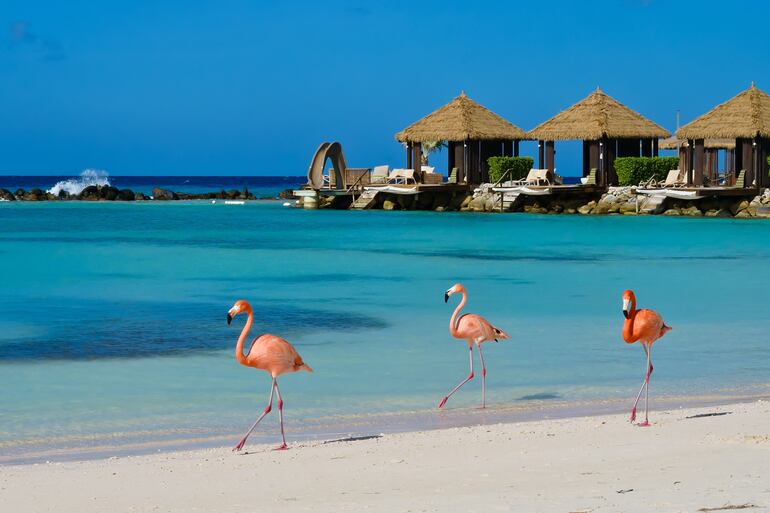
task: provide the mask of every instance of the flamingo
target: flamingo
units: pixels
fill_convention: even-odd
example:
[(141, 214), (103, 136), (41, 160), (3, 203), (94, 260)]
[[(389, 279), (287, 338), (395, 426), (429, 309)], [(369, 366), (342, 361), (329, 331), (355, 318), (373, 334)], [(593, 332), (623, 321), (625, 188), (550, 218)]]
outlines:
[(245, 435), (233, 450), (240, 451), (245, 444), (248, 437), (266, 415), (271, 412), (274, 392), (277, 393), (279, 418), (282, 443), (276, 450), (283, 450), (288, 448), (285, 438), (283, 419), (283, 402), (277, 382), (278, 376), (302, 370), (312, 373), (312, 370), (302, 359), (291, 343), (279, 337), (269, 334), (260, 335), (254, 339), (247, 354), (243, 354), (244, 342), (252, 326), (253, 320), (253, 313), (251, 305), (246, 300), (238, 300), (228, 312), (226, 322), (230, 325), (234, 317), (242, 313), (248, 313), (247, 320), (238, 339), (235, 352), (237, 362), (245, 366), (266, 371), (271, 375), (272, 382), (268, 404)]
[(482, 316), (475, 314), (465, 314), (459, 317), (459, 313), (465, 305), (467, 300), (467, 293), (465, 287), (458, 283), (453, 286), (445, 292), (444, 302), (448, 302), (449, 296), (455, 293), (462, 293), (462, 299), (450, 318), (449, 328), (450, 334), (455, 338), (464, 340), (468, 343), (469, 352), (470, 370), (468, 376), (456, 386), (439, 402), (438, 409), (442, 408), (453, 394), (474, 377), (473, 358), (473, 348), (474, 344), (478, 349), (482, 371), (482, 397), (481, 408), (485, 408), (485, 383), (487, 371), (485, 365), (481, 345), (484, 342), (501, 339), (509, 339), (509, 335), (502, 330), (494, 326)]
[(648, 417), (649, 395), (649, 380), (653, 370), (651, 359), (651, 345), (673, 328), (665, 324), (660, 314), (652, 310), (646, 309), (637, 310), (635, 294), (630, 290), (625, 290), (623, 294), (623, 314), (625, 318), (622, 333), (623, 340), (629, 344), (640, 342), (646, 354), (646, 372), (644, 380), (632, 408), (630, 422), (635, 422), (637, 406), (643, 391), (646, 391), (645, 402), (645, 421), (637, 425), (643, 427), (650, 426)]

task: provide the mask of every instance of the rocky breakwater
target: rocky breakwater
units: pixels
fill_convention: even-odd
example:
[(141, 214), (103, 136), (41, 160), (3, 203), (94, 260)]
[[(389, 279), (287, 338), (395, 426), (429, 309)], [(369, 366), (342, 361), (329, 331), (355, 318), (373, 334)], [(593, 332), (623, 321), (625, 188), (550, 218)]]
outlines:
[(251, 200), (258, 199), (245, 187), (241, 190), (233, 190), (196, 194), (176, 192), (156, 187), (152, 189), (152, 195), (148, 196), (140, 192), (135, 192), (130, 189), (121, 189), (108, 185), (91, 185), (86, 187), (78, 194), (71, 194), (65, 190), (61, 190), (56, 195), (38, 188), (33, 188), (28, 190), (18, 189), (14, 192), (0, 187), (0, 201), (136, 201), (155, 200), (159, 201), (215, 199), (230, 199)]
[(752, 198), (742, 197), (706, 197), (694, 199), (680, 199), (660, 196), (636, 194), (636, 187), (612, 187), (599, 200), (590, 202), (578, 209), (579, 214), (592, 215), (613, 214), (636, 215), (644, 215), (648, 214), (670, 216), (709, 217), (764, 218), (770, 218), (770, 189), (763, 190), (761, 194)]

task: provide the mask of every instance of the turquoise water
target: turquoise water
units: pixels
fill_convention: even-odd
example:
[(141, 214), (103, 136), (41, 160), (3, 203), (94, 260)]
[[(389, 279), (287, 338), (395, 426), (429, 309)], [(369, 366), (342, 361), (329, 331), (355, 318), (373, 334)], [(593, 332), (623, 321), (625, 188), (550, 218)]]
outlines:
[[(336, 424), (404, 411), (429, 419), (439, 399), (467, 373), (467, 349), (447, 334), (448, 320), (459, 297), (443, 302), (444, 290), (461, 280), (470, 293), (467, 311), (483, 314), (512, 335), (512, 340), (484, 345), (488, 369), (488, 402), (492, 411), (512, 405), (633, 399), (644, 373), (643, 351), (621, 342), (621, 291), (634, 288), (641, 307), (655, 307), (675, 329), (654, 347), (653, 395), (703, 395), (727, 389), (740, 391), (770, 381), (770, 359), (765, 332), (770, 314), (766, 299), (770, 293), (770, 222), (746, 220), (508, 215), (365, 211), (307, 211), (285, 208), (276, 202), (256, 202), (241, 206), (178, 202), (130, 204), (90, 203), (0, 203), (0, 455), (20, 457), (63, 449), (126, 446), (166, 438), (189, 443), (214, 436), (221, 443), (235, 442), (266, 402), (270, 381), (264, 373), (236, 365), (232, 351), (244, 318), (227, 327), (224, 316), (236, 298), (250, 299), (256, 313), (254, 335), (270, 331), (290, 339), (315, 371), (282, 377), (289, 440), (301, 439), (313, 430), (333, 432)], [(445, 417), (464, 411), (472, 423), (481, 385), (476, 379), (450, 399)], [(277, 419), (268, 417), (254, 441), (275, 440)]]

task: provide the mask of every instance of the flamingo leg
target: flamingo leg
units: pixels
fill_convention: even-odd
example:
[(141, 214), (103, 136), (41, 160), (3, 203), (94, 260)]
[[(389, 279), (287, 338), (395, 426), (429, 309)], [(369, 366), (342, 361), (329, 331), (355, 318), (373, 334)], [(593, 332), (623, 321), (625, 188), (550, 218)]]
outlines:
[(469, 375), (449, 392), (441, 401), (438, 406), (439, 409), (443, 407), (447, 401), (453, 394), (474, 377), (473, 360), (473, 349), (471, 345), (469, 348), (469, 356), (470, 368)]
[(273, 378), (270, 391), (269, 401), (263, 412), (260, 415), (248, 431), (238, 444), (234, 447), (233, 451), (240, 451), (245, 444), (247, 439), (253, 431), (265, 416), (271, 411), (272, 407), (272, 402), (275, 389), (277, 385), (275, 378)]
[(282, 439), (282, 445), (275, 450), (283, 450), (288, 449), (285, 438), (284, 430), (283, 417), (283, 402), (277, 382), (278, 379), (274, 380), (276, 393), (278, 400), (279, 420)]
[[(630, 422), (634, 422), (636, 418), (636, 414), (637, 406), (643, 392), (647, 391), (647, 397), (649, 393), (649, 380), (652, 370), (650, 358), (650, 349), (646, 343), (642, 343), (643, 350), (645, 351), (646, 357), (646, 371), (644, 380), (637, 396), (634, 402), (632, 409), (631, 415)], [(649, 425), (646, 419), (644, 423), (640, 425)]]
[(651, 360), (651, 345), (647, 349), (647, 361), (648, 367), (646, 380), (647, 384), (645, 392), (645, 421), (638, 425), (646, 427), (650, 425), (648, 417), (649, 409), (649, 383), (653, 368)]
[(485, 408), (485, 384), (487, 371), (486, 369), (482, 351), (481, 344), (477, 344), (479, 353), (482, 370), (482, 398), (481, 409)]

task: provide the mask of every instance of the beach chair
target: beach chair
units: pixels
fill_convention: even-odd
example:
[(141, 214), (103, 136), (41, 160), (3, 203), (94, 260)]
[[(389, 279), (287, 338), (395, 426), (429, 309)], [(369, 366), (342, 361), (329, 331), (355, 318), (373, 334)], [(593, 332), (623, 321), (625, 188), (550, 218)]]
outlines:
[(745, 170), (741, 169), (737, 177), (733, 186), (737, 188), (741, 188), (745, 187)]
[(389, 171), (389, 165), (381, 165), (373, 167), (371, 174), (370, 183), (374, 184), (379, 183), (387, 183), (388, 179)]
[(421, 166), (421, 172), (426, 173), (434, 173), (435, 171), (435, 167), (431, 166)]
[(658, 184), (662, 187), (671, 187), (675, 188), (678, 187), (682, 187), (686, 185), (686, 181), (682, 177), (682, 172), (678, 169), (673, 169), (675, 170), (670, 170), (664, 182)]
[(448, 183), (452, 184), (456, 184), (457, 183), (458, 175), (458, 171), (459, 171), (457, 167), (453, 167), (448, 177), (447, 182)]
[(510, 183), (515, 186), (530, 185), (536, 185), (538, 180), (539, 169), (531, 168), (524, 179), (515, 180)]
[(388, 183), (397, 184), (407, 184), (411, 180), (412, 183), (417, 183), (415, 178), (413, 169), (395, 169), (388, 175)]
[(581, 184), (584, 185), (597, 185), (596, 177), (597, 175), (597, 170), (596, 168), (592, 168), (589, 173), (586, 177), (581, 178)]
[(552, 177), (552, 172), (548, 169), (541, 169), (537, 171), (536, 182), (534, 185), (546, 185), (544, 186), (552, 185), (553, 182)]

